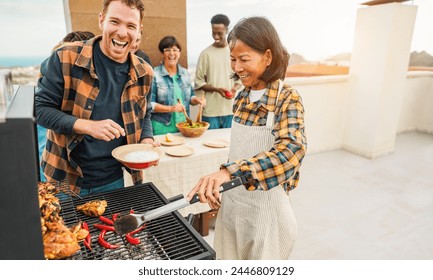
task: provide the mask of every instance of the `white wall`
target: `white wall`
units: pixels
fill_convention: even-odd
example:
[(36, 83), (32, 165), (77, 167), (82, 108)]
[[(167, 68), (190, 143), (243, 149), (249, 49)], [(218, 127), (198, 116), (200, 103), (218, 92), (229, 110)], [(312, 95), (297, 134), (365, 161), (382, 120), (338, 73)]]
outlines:
[[(307, 153), (314, 153), (339, 149), (343, 148), (343, 135), (345, 128), (345, 118), (346, 114), (349, 90), (349, 86), (348, 75), (335, 76), (295, 77), (286, 78), (285, 82), (291, 85), (298, 91), (302, 98), (305, 110), (305, 119), (306, 133), (308, 144), (308, 149)], [(433, 134), (433, 72), (425, 71), (412, 71), (407, 73), (407, 77), (404, 84), (403, 91), (403, 99), (398, 122), (397, 133), (416, 131)], [(197, 106), (190, 106), (191, 116), (195, 121), (197, 113)], [(360, 132), (356, 137), (363, 137)]]
[(310, 153), (338, 149), (341, 147), (344, 127), (344, 120), (343, 116), (346, 108), (346, 100), (348, 89), (347, 75), (342, 76), (320, 76), (314, 77), (286, 78), (285, 82), (291, 85), (298, 91), (302, 98), (305, 111), (305, 125), (308, 144), (308, 152)]
[(403, 100), (400, 112), (400, 117), (397, 131), (399, 133), (411, 131), (416, 131), (425, 132), (433, 134), (433, 72), (424, 71), (408, 72), (405, 88), (404, 86)]
[[(305, 122), (308, 145), (308, 153), (313, 153), (341, 149), (343, 145), (343, 134), (345, 127), (345, 118), (347, 107), (347, 100), (349, 92), (348, 75), (343, 76), (325, 76), (294, 78), (286, 78), (285, 82), (293, 86), (298, 91), (302, 98), (305, 110)], [(413, 131), (419, 131), (433, 134), (433, 72), (421, 71), (415, 72), (408, 72), (403, 92), (403, 100), (398, 122), (398, 133)], [(358, 137), (363, 137), (360, 131)], [(380, 131), (373, 133), (382, 133)]]

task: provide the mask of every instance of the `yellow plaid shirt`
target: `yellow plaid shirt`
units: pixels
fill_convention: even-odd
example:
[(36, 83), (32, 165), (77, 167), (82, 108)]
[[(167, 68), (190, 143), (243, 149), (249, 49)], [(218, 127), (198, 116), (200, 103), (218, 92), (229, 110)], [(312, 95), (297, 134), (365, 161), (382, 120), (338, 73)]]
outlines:
[(278, 90), (278, 86), (281, 81), (277, 80), (269, 84), (266, 93), (257, 101), (250, 104), (249, 95), (250, 89), (246, 88), (238, 94), (235, 100), (233, 108), (235, 122), (248, 126), (261, 126), (266, 125), (266, 118), (268, 111), (274, 111), (275, 115), (274, 124), (272, 131), (275, 138), (273, 147), (268, 151), (262, 151), (253, 157), (246, 159), (240, 159), (222, 165), (222, 168), (226, 168), (234, 178), (243, 175), (251, 174), (253, 179), (253, 184), (247, 186), (247, 190), (268, 190), (281, 184), (287, 192), (293, 189), (297, 186), (299, 179), (299, 169), (306, 152), (307, 145), (304, 127), (304, 109), (301, 98), (297, 91), (288, 85), (284, 85), (277, 102), (276, 101)]

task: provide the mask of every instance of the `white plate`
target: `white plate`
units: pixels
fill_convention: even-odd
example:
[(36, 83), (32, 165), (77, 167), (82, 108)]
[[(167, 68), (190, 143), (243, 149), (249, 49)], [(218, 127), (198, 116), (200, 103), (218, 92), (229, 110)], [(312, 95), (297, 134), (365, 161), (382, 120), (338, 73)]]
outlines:
[(164, 136), (160, 138), (159, 141), (163, 146), (174, 146), (181, 145), (185, 143), (185, 139), (182, 137), (177, 136), (173, 136), (173, 141), (169, 142), (165, 140), (165, 136)]
[[(112, 152), (112, 156), (117, 160), (127, 167), (134, 170), (141, 170), (149, 167), (153, 165), (153, 163), (160, 159), (163, 155), (162, 149), (158, 147), (154, 147), (150, 144), (140, 143), (135, 144), (129, 144), (117, 147)], [(133, 161), (128, 160), (128, 155), (133, 152), (143, 153), (147, 151), (152, 152), (156, 154), (155, 158), (144, 159), (140, 161), (133, 159)]]
[(190, 146), (182, 145), (184, 146), (180, 146), (170, 147), (166, 149), (165, 153), (171, 156), (180, 157), (185, 157), (190, 155), (194, 153), (194, 148)]
[(229, 146), (229, 141), (222, 139), (212, 139), (202, 143), (204, 144), (204, 145), (209, 147), (218, 148), (224, 148)]

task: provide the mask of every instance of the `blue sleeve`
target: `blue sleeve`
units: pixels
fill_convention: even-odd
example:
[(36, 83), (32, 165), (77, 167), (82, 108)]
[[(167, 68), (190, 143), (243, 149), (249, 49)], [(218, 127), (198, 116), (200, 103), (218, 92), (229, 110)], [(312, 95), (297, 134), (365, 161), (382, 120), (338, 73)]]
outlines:
[(151, 94), (151, 102), (157, 102), (157, 98), (158, 90), (157, 86), (156, 79), (157, 78), (153, 77), (153, 81), (152, 82), (150, 96)]
[(141, 140), (145, 138), (153, 138), (153, 128), (151, 122), (151, 118), (150, 118), (152, 110), (151, 103), (152, 102), (147, 102), (146, 114), (145, 115), (143, 122), (141, 137)]
[[(151, 103), (149, 99), (151, 99), (152, 92), (153, 91), (149, 92), (146, 98), (147, 98), (147, 104), (145, 116), (143, 122), (141, 136), (141, 140), (145, 138), (153, 138), (153, 128), (151, 122), (151, 118), (152, 108)], [(151, 88), (153, 88), (154, 82), (152, 82), (152, 84)]]
[(55, 52), (42, 63), (40, 68), (41, 74), (35, 93), (35, 108), (36, 120), (38, 124), (54, 131), (57, 133), (71, 135), (73, 134), (73, 126), (78, 117), (67, 114), (61, 111), (61, 107), (63, 100), (64, 82), (60, 60), (56, 52)]
[(191, 86), (190, 89), (191, 87), (190, 94), (190, 98), (193, 99), (191, 98), (195, 96), (195, 92), (193, 87), (191, 84)]

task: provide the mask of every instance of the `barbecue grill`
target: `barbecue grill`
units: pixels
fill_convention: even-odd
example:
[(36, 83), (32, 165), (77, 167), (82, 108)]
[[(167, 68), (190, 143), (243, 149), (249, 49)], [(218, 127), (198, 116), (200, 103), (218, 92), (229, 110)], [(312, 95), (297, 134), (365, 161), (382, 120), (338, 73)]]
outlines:
[[(20, 86), (12, 98), (7, 98), (7, 104), (0, 104), (0, 191), (0, 210), (2, 214), (2, 230), (0, 230), (0, 260), (36, 260), (44, 258), (44, 252), (41, 225), (41, 216), (38, 200), (38, 185), (39, 171), (36, 127), (34, 113), (34, 86)], [(106, 199), (108, 203), (104, 216), (110, 217), (114, 213), (128, 214), (131, 209), (137, 212), (144, 212), (163, 205), (169, 202), (151, 182), (140, 185), (128, 187), (118, 190), (85, 197), (81, 199), (66, 195), (60, 202), (62, 209), (61, 214), (68, 228), (80, 220), (88, 222), (92, 238), (92, 251), (88, 250), (80, 241), (81, 248), (71, 259), (185, 259), (215, 259), (214, 251), (185, 219), (176, 211), (149, 222), (146, 228), (133, 236), (140, 238), (140, 244), (132, 245), (122, 236), (116, 235), (112, 232), (108, 232), (105, 238), (109, 243), (121, 245), (116, 249), (106, 249), (98, 244), (97, 239), (100, 231), (92, 226), (96, 223), (102, 223), (96, 218), (90, 218), (81, 213), (76, 212), (76, 206), (95, 199)]]
[(62, 195), (60, 202), (62, 209), (60, 214), (64, 220), (65, 224), (69, 227), (81, 220), (88, 223), (91, 235), (92, 250), (87, 249), (80, 241), (81, 250), (68, 259), (89, 260), (99, 259), (103, 260), (110, 259), (159, 260), (207, 259), (215, 259), (215, 252), (192, 226), (176, 211), (146, 223), (146, 228), (133, 236), (141, 240), (139, 245), (131, 245), (124, 236), (117, 235), (113, 232), (106, 232), (105, 239), (108, 243), (120, 245), (117, 249), (107, 249), (99, 245), (97, 240), (100, 230), (93, 227), (94, 224), (102, 222), (96, 217), (90, 217), (76, 211), (77, 206), (96, 199), (103, 199), (107, 201), (108, 205), (104, 214), (105, 217), (111, 217), (114, 213), (127, 214), (132, 209), (136, 212), (144, 212), (164, 205), (169, 202), (151, 182), (142, 184), (80, 198)]

